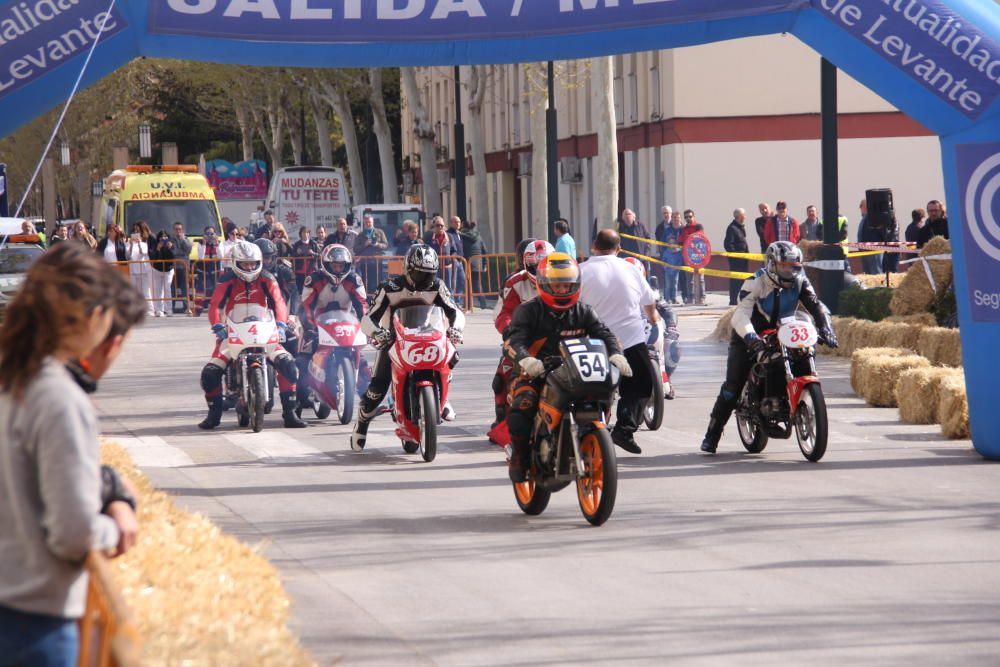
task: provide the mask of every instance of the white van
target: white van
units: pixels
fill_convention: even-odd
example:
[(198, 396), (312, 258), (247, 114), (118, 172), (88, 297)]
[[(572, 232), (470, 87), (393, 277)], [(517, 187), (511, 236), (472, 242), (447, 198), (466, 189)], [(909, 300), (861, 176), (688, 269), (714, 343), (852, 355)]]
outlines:
[(392, 254), (397, 241), (396, 235), (405, 220), (410, 220), (418, 224), (421, 237), (424, 232), (425, 215), (420, 205), (408, 204), (365, 204), (352, 208), (352, 222), (354, 229), (360, 232), (364, 217), (371, 215), (374, 219), (375, 226), (384, 232), (389, 243), (389, 251), (385, 254)]
[(345, 177), (342, 170), (330, 167), (312, 166), (299, 166), (279, 169), (271, 180), (267, 198), (267, 206), (272, 209), (276, 220), (284, 225), (289, 237), (293, 242), (298, 236), (298, 229), (305, 224), (315, 232), (316, 225), (324, 225), (328, 232), (332, 230), (338, 217), (347, 217), (350, 211), (350, 201)]

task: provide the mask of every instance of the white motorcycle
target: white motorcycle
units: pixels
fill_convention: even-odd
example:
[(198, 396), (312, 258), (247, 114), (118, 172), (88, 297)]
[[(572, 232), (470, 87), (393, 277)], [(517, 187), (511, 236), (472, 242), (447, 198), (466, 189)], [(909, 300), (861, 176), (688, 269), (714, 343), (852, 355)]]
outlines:
[(237, 397), (236, 409), (240, 427), (250, 426), (255, 433), (262, 429), (264, 416), (274, 401), (272, 389), (274, 385), (275, 371), (270, 359), (280, 346), (280, 337), (278, 328), (271, 310), (256, 304), (239, 304), (228, 314), (226, 324), (228, 336), (225, 343), (230, 361), (226, 375), (227, 392)]

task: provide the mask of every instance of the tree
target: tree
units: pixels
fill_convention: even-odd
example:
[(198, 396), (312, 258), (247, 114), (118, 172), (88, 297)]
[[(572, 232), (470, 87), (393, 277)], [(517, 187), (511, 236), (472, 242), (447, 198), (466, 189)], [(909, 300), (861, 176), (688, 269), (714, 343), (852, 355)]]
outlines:
[(618, 190), (618, 162), (617, 129), (614, 101), (614, 83), (613, 60), (610, 56), (593, 59), (593, 109), (595, 118), (598, 149), (594, 162), (595, 213), (599, 228), (612, 227), (617, 216)]
[(350, 98), (345, 88), (345, 73), (325, 70), (315, 70), (314, 74), (318, 88), (317, 94), (332, 108), (340, 124), (347, 154), (353, 198), (356, 203), (367, 203), (368, 199), (356, 128)]
[(329, 117), (329, 108), (315, 87), (309, 86), (309, 99), (313, 118), (316, 128), (320, 153), (320, 164), (329, 167), (333, 167), (333, 156)]
[(398, 203), (398, 180), (396, 175), (395, 156), (383, 91), (382, 70), (378, 68), (368, 68), (369, 86), (369, 97), (373, 118), (373, 130), (378, 143), (382, 180), (383, 202), (389, 204)]
[(498, 221), (491, 220), (489, 212), (488, 184), (486, 160), (485, 156), (486, 146), (483, 122), (483, 107), (487, 90), (493, 73), (493, 66), (475, 65), (470, 70), (468, 100), (471, 153), (473, 168), (473, 181), (474, 203), (473, 219), (479, 224), (479, 229), (487, 246), (492, 248), (493, 230)]
[(530, 131), (532, 148), (531, 185), (531, 218), (528, 232), (531, 237), (541, 239), (548, 239), (548, 207), (546, 129), (546, 111), (548, 107), (547, 84), (547, 68), (544, 62), (524, 65), (524, 72), (529, 82)]
[(415, 69), (411, 67), (403, 67), (400, 72), (406, 93), (407, 103), (410, 107), (412, 122), (412, 131), (419, 147), (420, 157), (420, 164), (424, 197), (424, 209), (429, 213), (441, 211), (441, 197), (437, 177), (437, 170), (435, 146), (435, 133), (429, 119), (425, 102), (422, 98), (416, 79)]

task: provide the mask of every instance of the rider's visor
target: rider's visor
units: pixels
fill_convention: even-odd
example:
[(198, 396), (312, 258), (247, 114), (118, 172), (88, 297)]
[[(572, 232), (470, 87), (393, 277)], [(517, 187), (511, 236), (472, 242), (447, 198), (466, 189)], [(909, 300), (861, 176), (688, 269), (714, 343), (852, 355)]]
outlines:
[(776, 266), (778, 274), (783, 278), (792, 278), (798, 276), (802, 271), (803, 266), (801, 262), (777, 262)]

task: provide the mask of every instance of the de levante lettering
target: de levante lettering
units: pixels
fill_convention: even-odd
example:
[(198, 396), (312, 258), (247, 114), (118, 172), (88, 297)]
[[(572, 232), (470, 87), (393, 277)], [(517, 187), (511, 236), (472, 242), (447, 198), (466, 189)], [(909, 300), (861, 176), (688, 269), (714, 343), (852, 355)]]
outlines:
[(932, 0), (880, 0), (875, 3), (844, 0), (814, 0), (814, 5), (885, 58), (908, 73), (951, 105), (970, 117), (977, 117), (1000, 93), (1000, 53), (994, 44), (975, 28)]

